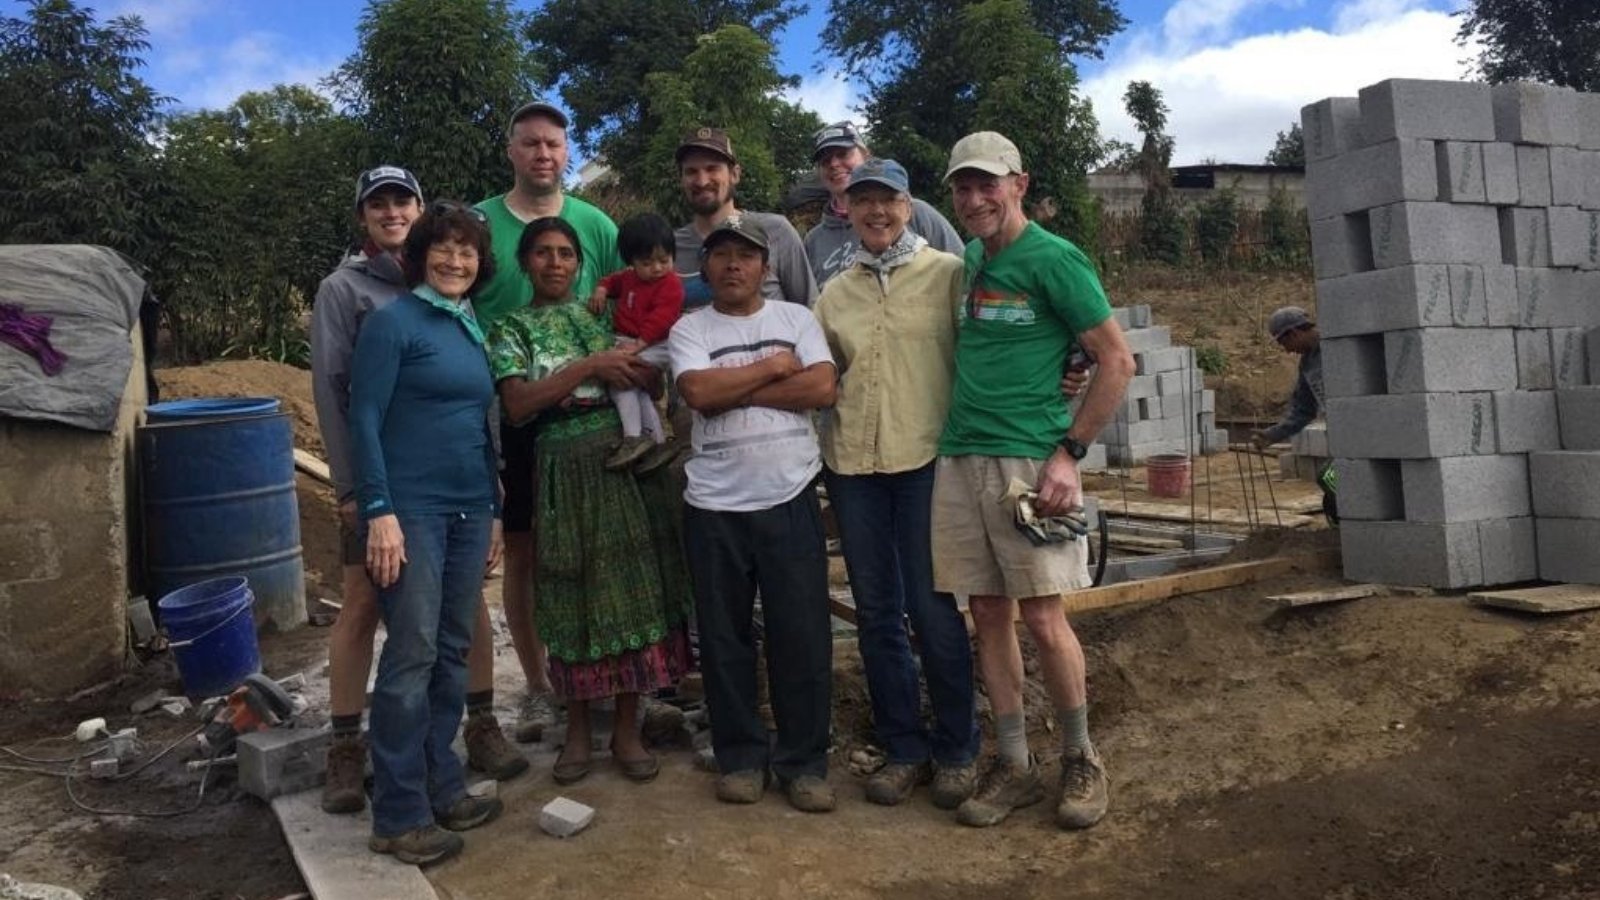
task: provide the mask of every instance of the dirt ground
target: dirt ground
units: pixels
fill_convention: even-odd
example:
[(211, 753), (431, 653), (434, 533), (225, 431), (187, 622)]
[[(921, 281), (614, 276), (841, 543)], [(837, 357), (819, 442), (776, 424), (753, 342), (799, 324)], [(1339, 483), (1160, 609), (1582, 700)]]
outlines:
[[(1046, 804), (1022, 811), (994, 830), (965, 830), (919, 795), (894, 810), (866, 805), (847, 759), (871, 740), (860, 662), (849, 639), (835, 645), (835, 782), (842, 804), (832, 816), (793, 813), (775, 794), (754, 807), (728, 808), (712, 800), (710, 776), (694, 770), (688, 750), (668, 751), (657, 783), (635, 786), (601, 765), (588, 781), (561, 792), (601, 810), (592, 829), (567, 842), (537, 832), (537, 808), (558, 793), (548, 774), (550, 748), (534, 748), (535, 770), (501, 789), (509, 807), (503, 820), (470, 835), (466, 855), (429, 872), (442, 897), (839, 897), (1095, 896), (1113, 898), (1600, 898), (1600, 615), (1533, 619), (1486, 611), (1457, 596), (1391, 595), (1284, 613), (1266, 595), (1338, 584), (1333, 573), (1307, 573), (1250, 586), (1074, 616), (1089, 669), (1092, 731), (1113, 775), (1112, 813), (1089, 833), (1056, 831)], [(279, 898), (305, 890), (269, 809), (238, 791), (230, 774), (215, 776), (199, 812), (163, 820), (91, 815), (73, 808), (60, 779), (0, 770), (0, 873), (72, 887), (88, 898)], [(170, 660), (157, 656), (112, 685), (71, 701), (0, 701), (0, 746), (39, 758), (71, 755), (66, 736), (81, 719), (105, 714), (114, 729), (135, 723), (150, 748), (161, 748), (198, 724), (156, 712), (134, 718), (127, 704), (153, 688), (178, 686)], [(122, 784), (80, 783), (79, 797), (92, 805), (150, 811), (191, 804), (200, 777), (183, 767), (197, 753), (186, 745)], [(338, 595), (331, 495), (304, 477), (299, 492), (310, 599)], [(1240, 486), (1240, 457), (1224, 454), (1196, 466), (1197, 491), (1217, 490), (1216, 507), (1241, 508), (1270, 480), (1280, 507), (1313, 499), (1316, 488), (1261, 475), (1254, 492)], [(286, 393), (309, 404), (308, 383), (281, 371), (253, 384), (239, 362), (163, 374), (163, 386), (190, 385), (195, 392)], [(267, 672), (321, 677), (327, 631), (313, 627), (261, 638)], [(1333, 533), (1314, 528), (1258, 534), (1236, 551), (1235, 559), (1324, 547)], [(1053, 775), (1054, 737), (1038, 696), (1030, 706), (1032, 743)], [(1126, 485), (1130, 499), (1146, 499), (1138, 469), (1093, 483), (1109, 509)], [(516, 669), (508, 646), (497, 656), (503, 675)]]

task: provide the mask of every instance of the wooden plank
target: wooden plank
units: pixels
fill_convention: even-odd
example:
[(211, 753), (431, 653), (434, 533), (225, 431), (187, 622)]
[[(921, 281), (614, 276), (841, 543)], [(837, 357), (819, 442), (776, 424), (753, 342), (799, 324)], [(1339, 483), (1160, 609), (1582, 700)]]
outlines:
[(1182, 540), (1167, 538), (1156, 538), (1136, 535), (1122, 534), (1113, 531), (1110, 536), (1110, 544), (1114, 547), (1139, 551), (1152, 552), (1166, 552), (1185, 549)]
[(1540, 587), (1512, 590), (1476, 592), (1468, 595), (1471, 601), (1479, 605), (1545, 615), (1576, 612), (1600, 607), (1600, 586), (1580, 584), (1559, 584)]
[[(1202, 506), (1196, 506), (1192, 515), (1188, 504), (1174, 504), (1134, 501), (1106, 498), (1101, 505), (1102, 514), (1113, 516), (1123, 515), (1138, 518), (1182, 522), (1211, 523), (1242, 526), (1267, 525), (1277, 526), (1280, 516), (1274, 514), (1270, 507), (1263, 509), (1258, 517), (1253, 517), (1244, 510), (1220, 508), (1213, 508), (1209, 512)], [(1295, 529), (1315, 522), (1312, 518), (1290, 514), (1281, 514), (1282, 527)]]
[(293, 452), (295, 467), (325, 484), (332, 485), (331, 473), (327, 464), (316, 456), (296, 447)]
[(320, 809), (320, 788), (272, 799), (271, 805), (308, 889), (315, 900), (367, 900), (372, 897), (390, 900), (438, 900), (438, 895), (418, 867), (402, 863), (389, 856), (374, 853), (366, 846), (372, 825), (370, 808), (357, 815), (329, 815)]
[(835, 588), (830, 590), (829, 601), (830, 612), (835, 616), (853, 625), (857, 624), (855, 608), (853, 604), (853, 595), (848, 588), (842, 589)]
[(1069, 613), (1165, 599), (1177, 596), (1223, 589), (1259, 581), (1299, 571), (1318, 571), (1336, 569), (1340, 566), (1340, 555), (1337, 549), (1197, 569), (1149, 579), (1087, 589), (1067, 594), (1063, 599), (1064, 610)]
[(1269, 595), (1267, 599), (1277, 601), (1281, 607), (1292, 608), (1365, 598), (1377, 595), (1380, 590), (1378, 586), (1369, 584), (1360, 584), (1333, 589), (1307, 591), (1287, 594)]

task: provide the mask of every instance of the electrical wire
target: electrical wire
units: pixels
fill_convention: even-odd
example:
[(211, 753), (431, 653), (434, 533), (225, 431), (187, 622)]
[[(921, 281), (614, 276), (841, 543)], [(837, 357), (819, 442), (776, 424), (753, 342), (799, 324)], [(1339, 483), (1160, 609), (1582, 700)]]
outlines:
[[(80, 810), (96, 815), (147, 818), (168, 818), (189, 814), (199, 809), (203, 802), (211, 771), (221, 750), (220, 746), (211, 748), (199, 785), (195, 801), (190, 805), (177, 809), (148, 811), (111, 809), (93, 806), (82, 799), (74, 789), (75, 782), (82, 780), (79, 766), (83, 760), (104, 752), (111, 746), (107, 743), (73, 757), (53, 761), (70, 763), (65, 771), (24, 766), (0, 765), (0, 771), (8, 771), (63, 779), (69, 800)], [(132, 769), (103, 780), (121, 782), (136, 776), (203, 731), (207, 725), (203, 724), (179, 737)], [(9, 755), (31, 761), (40, 761), (8, 748), (0, 748)]]

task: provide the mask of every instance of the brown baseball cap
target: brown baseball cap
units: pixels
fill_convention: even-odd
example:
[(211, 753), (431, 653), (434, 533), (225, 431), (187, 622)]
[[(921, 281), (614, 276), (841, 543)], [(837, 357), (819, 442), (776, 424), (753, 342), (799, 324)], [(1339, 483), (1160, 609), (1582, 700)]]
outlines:
[(767, 232), (761, 223), (742, 214), (737, 213), (718, 223), (705, 238), (702, 245), (702, 255), (708, 254), (714, 246), (730, 239), (740, 239), (757, 247), (765, 253), (769, 248)]
[(675, 162), (681, 165), (683, 157), (692, 150), (704, 150), (723, 157), (731, 164), (737, 164), (737, 159), (735, 155), (727, 132), (721, 128), (699, 127), (686, 131), (675, 152)]

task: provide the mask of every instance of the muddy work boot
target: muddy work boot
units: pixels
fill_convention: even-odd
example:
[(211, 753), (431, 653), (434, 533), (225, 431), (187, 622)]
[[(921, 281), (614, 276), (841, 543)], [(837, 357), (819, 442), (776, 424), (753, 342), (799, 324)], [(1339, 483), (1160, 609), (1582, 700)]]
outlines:
[(1063, 829), (1082, 829), (1091, 827), (1101, 820), (1107, 812), (1109, 795), (1109, 779), (1099, 754), (1092, 749), (1070, 748), (1061, 756), (1060, 797), (1056, 812), (1056, 823)]
[(557, 722), (556, 705), (553, 693), (546, 691), (526, 694), (522, 702), (519, 718), (513, 730), (513, 737), (517, 743), (536, 743), (541, 741), (546, 728), (552, 727)]
[(929, 783), (934, 775), (931, 765), (925, 761), (920, 763), (888, 763), (870, 777), (865, 785), (865, 798), (872, 803), (888, 806), (897, 805), (909, 797), (917, 786)]
[(784, 787), (787, 798), (791, 806), (798, 811), (813, 813), (832, 812), (836, 806), (836, 793), (824, 778), (804, 774), (788, 782)]
[(521, 774), (529, 768), (529, 762), (506, 739), (496, 718), (489, 713), (469, 715), (464, 730), (464, 742), (467, 747), (468, 766), (498, 781), (507, 780)]
[(955, 809), (971, 796), (975, 790), (977, 777), (977, 767), (974, 762), (958, 766), (937, 765), (930, 792), (931, 798), (937, 808), (949, 810)]
[(492, 821), (498, 817), (503, 810), (503, 803), (497, 798), (466, 796), (461, 798), (447, 810), (434, 813), (439, 826), (452, 832), (459, 832), (473, 829)]
[(1036, 762), (1030, 754), (1028, 767), (1023, 768), (1012, 765), (1002, 757), (996, 756), (989, 761), (979, 777), (973, 794), (957, 809), (957, 820), (962, 824), (974, 827), (988, 827), (1001, 823), (1014, 810), (1028, 806), (1044, 800), (1046, 791)]
[(750, 769), (721, 775), (716, 782), (716, 797), (721, 802), (735, 804), (753, 804), (759, 802), (763, 795), (768, 781), (767, 772), (763, 770)]
[(368, 754), (365, 740), (359, 735), (334, 737), (329, 746), (326, 755), (326, 779), (322, 790), (321, 806), (324, 811), (333, 814), (351, 814), (360, 812), (366, 805), (364, 783)]
[(418, 866), (427, 866), (445, 860), (460, 852), (464, 845), (462, 837), (433, 824), (424, 827), (392, 837), (381, 837), (375, 834), (369, 839), (369, 848), (376, 853), (391, 855), (402, 862)]

